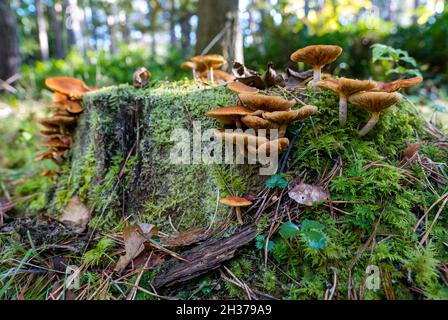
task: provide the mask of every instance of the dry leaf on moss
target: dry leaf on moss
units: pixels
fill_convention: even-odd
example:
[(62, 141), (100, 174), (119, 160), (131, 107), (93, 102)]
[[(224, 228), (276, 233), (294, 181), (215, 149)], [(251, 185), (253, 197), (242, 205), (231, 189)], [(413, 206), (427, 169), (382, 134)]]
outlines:
[(292, 188), (288, 193), (289, 197), (296, 201), (297, 203), (305, 205), (310, 206), (319, 201), (324, 201), (329, 199), (329, 194), (323, 187), (316, 185), (312, 185), (301, 183)]
[(84, 203), (82, 203), (78, 196), (74, 195), (69, 201), (61, 216), (58, 220), (65, 224), (75, 228), (75, 232), (80, 233), (84, 231), (87, 225), (91, 218), (91, 214), (89, 210)]
[(138, 222), (138, 223), (128, 226), (124, 228), (123, 235), (125, 247), (126, 252), (124, 256), (121, 256), (115, 268), (116, 271), (120, 272), (124, 270), (128, 264), (142, 252), (145, 248), (144, 243), (147, 241), (145, 237), (151, 236), (157, 233), (158, 228), (151, 224), (144, 223)]

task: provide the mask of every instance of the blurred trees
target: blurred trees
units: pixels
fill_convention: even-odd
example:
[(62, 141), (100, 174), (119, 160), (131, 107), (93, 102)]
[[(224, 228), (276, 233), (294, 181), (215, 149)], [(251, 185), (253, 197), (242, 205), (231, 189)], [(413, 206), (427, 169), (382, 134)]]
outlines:
[[(444, 0), (315, 0), (163, 0), (15, 0), (9, 1), (1, 0), (5, 19), (1, 19), (0, 24), (7, 25), (0, 32), (10, 29), (12, 15), (16, 16), (23, 65), (38, 66), (36, 62), (50, 57), (48, 69), (55, 70), (62, 62), (54, 59), (64, 59), (69, 62), (79, 61), (86, 64), (98, 64), (100, 56), (112, 55), (111, 60), (120, 55), (125, 46), (128, 55), (141, 49), (155, 62), (173, 64), (162, 67), (176, 69), (175, 76), (180, 77), (184, 75), (179, 68), (180, 63), (191, 55), (201, 53), (205, 48), (210, 53), (222, 53), (230, 61), (242, 61), (243, 42), (247, 66), (263, 70), (267, 61), (273, 61), (277, 69), (297, 66), (289, 61), (288, 57), (291, 52), (306, 45), (319, 43), (338, 44), (344, 48), (345, 54), (328, 71), (360, 77), (370, 74), (382, 74), (370, 69), (370, 45), (376, 42), (385, 43), (408, 51), (410, 55), (416, 57), (425, 76), (447, 79), (447, 6)], [(116, 77), (117, 70), (98, 65), (96, 80), (101, 79), (102, 74), (109, 73), (105, 78), (124, 79), (125, 75)], [(125, 61), (119, 66), (124, 74), (131, 73), (132, 57), (124, 57)], [(207, 47), (217, 35), (222, 35), (216, 42)], [(4, 70), (7, 59), (1, 59), (0, 64)], [(3, 55), (7, 47), (1, 47)], [(73, 59), (77, 55), (83, 58)], [(12, 11), (7, 7), (10, 3)]]
[(17, 37), (16, 24), (15, 19), (7, 0), (0, 0), (0, 37), (1, 41), (0, 50), (0, 92), (3, 86), (1, 81), (5, 81), (16, 74), (18, 65), (20, 60), (19, 57), (19, 45)]

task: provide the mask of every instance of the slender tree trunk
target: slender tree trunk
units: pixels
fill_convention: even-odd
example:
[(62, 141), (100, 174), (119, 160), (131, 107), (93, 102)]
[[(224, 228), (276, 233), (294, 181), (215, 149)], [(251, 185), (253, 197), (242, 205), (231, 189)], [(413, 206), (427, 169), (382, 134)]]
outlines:
[(78, 10), (77, 5), (77, 0), (64, 0), (64, 25), (67, 31), (67, 47), (69, 51), (73, 47), (78, 47), (78, 38), (77, 34), (79, 27), (79, 22), (77, 18), (77, 14), (75, 14), (75, 11)]
[(65, 56), (63, 44), (62, 29), (61, 25), (62, 25), (61, 13), (62, 11), (62, 5), (59, 3), (55, 2), (53, 6), (51, 8), (51, 15), (52, 21), (55, 40), (55, 52), (56, 58), (61, 59), (63, 59)]
[(186, 17), (184, 17), (180, 24), (181, 30), (181, 44), (182, 52), (185, 56), (187, 54), (191, 47), (191, 40), (190, 36), (192, 29), (192, 25), (191, 27), (190, 20), (191, 16), (189, 15)]
[(39, 43), (41, 54), (41, 59), (45, 61), (46, 60), (48, 60), (49, 56), (49, 47), (48, 40), (47, 25), (45, 17), (45, 12), (44, 5), (42, 1), (43, 0), (35, 0), (36, 12), (37, 16), (38, 34)]
[(176, 44), (175, 25), (176, 25), (175, 16), (175, 5), (174, 0), (169, 0), (169, 26), (170, 44), (173, 48)]
[(211, 0), (199, 0), (198, 8), (198, 15), (199, 21), (196, 33), (197, 42), (195, 50), (198, 55), (222, 32), (221, 37), (207, 52), (212, 53), (223, 54), (225, 58), (229, 60), (229, 65), (234, 61), (238, 61), (243, 62), (243, 45), (242, 36), (238, 14), (238, 8), (239, 0), (233, 0), (219, 1)]
[(17, 68), (20, 62), (19, 49), (17, 33), (16, 22), (11, 9), (9, 6), (8, 1), (0, 1), (0, 37), (1, 41), (0, 50), (0, 80), (6, 80), (17, 73)]

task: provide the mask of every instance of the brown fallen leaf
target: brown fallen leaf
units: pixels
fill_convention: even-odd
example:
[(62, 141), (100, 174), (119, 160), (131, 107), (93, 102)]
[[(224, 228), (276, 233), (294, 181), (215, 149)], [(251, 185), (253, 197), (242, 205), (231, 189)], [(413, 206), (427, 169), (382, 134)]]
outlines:
[(405, 141), (406, 147), (403, 152), (404, 159), (409, 161), (410, 160), (414, 158), (414, 157), (419, 151), (421, 147), (421, 143), (411, 143), (407, 140)]
[(86, 206), (79, 198), (77, 195), (74, 195), (69, 201), (60, 218), (59, 217), (59, 221), (74, 228), (76, 233), (80, 233), (84, 231), (87, 225), (91, 218), (91, 212)]
[(157, 233), (158, 228), (151, 224), (137, 222), (136, 224), (130, 225), (124, 228), (123, 235), (125, 247), (125, 255), (121, 256), (115, 267), (115, 271), (122, 272), (132, 260), (142, 253), (145, 247), (144, 244), (147, 241), (145, 237), (151, 236)]
[(305, 205), (310, 206), (319, 201), (324, 201), (329, 199), (329, 193), (322, 187), (317, 185), (313, 185), (301, 183), (292, 188), (288, 193), (289, 197), (296, 201), (297, 203)]

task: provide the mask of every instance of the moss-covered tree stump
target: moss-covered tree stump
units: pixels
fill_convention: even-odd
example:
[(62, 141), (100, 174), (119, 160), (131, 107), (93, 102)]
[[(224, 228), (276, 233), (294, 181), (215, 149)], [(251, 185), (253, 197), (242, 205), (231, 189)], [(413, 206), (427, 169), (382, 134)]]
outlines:
[[(228, 265), (233, 273), (250, 286), (275, 296), (293, 299), (323, 298), (330, 293), (337, 277), (339, 298), (353, 298), (362, 294), (364, 298), (446, 298), (446, 269), (448, 236), (446, 213), (441, 201), (432, 206), (447, 190), (446, 164), (448, 159), (445, 138), (431, 132), (407, 99), (384, 113), (375, 128), (364, 137), (359, 138), (357, 132), (368, 120), (369, 114), (348, 104), (348, 125), (340, 129), (338, 122), (338, 96), (325, 90), (315, 92), (310, 89), (300, 97), (308, 103), (318, 107), (319, 113), (307, 122), (290, 152), (288, 174), (289, 188), (300, 182), (323, 185), (329, 190), (330, 203), (318, 203), (310, 207), (299, 205), (288, 197), (286, 190), (276, 189), (271, 191), (278, 201), (263, 214), (258, 224), (257, 246), (247, 247), (247, 254)], [(137, 90), (129, 86), (107, 88), (84, 96), (85, 111), (79, 120), (75, 144), (51, 197), (51, 209), (56, 215), (62, 210), (72, 195), (77, 194), (93, 211), (92, 226), (118, 231), (123, 230), (123, 222), (136, 220), (157, 224), (168, 233), (198, 225), (209, 226), (212, 220), (218, 225), (228, 213), (228, 209), (217, 205), (217, 199), (230, 189), (237, 194), (250, 193), (255, 195), (265, 187), (265, 179), (259, 177), (257, 165), (241, 165), (171, 164), (169, 154), (174, 142), (170, 140), (171, 132), (178, 127), (192, 131), (192, 122), (199, 119), (204, 129), (216, 126), (214, 121), (205, 117), (205, 112), (214, 107), (235, 104), (238, 98), (223, 87), (201, 87), (190, 82), (158, 83), (149, 88)], [(271, 261), (265, 269), (264, 253), (266, 233), (261, 232), (270, 224), (273, 210), (285, 220), (290, 218), (299, 226), (306, 219), (320, 223), (326, 244), (316, 248), (303, 233), (292, 241), (286, 241), (276, 233), (270, 234), (272, 242), (269, 246)], [(366, 268), (371, 265), (379, 267), (381, 287), (377, 290), (366, 289)], [(408, 162), (403, 155), (407, 142), (417, 141), (421, 144), (418, 157)], [(226, 287), (217, 294), (245, 297), (245, 291), (226, 283)], [(289, 125), (287, 136), (291, 139), (300, 123)], [(176, 265), (173, 270), (181, 270), (185, 265)]]
[(185, 129), (193, 133), (193, 121), (200, 121), (202, 130), (215, 127), (216, 122), (206, 117), (205, 113), (213, 107), (235, 104), (237, 98), (223, 87), (215, 88), (200, 87), (190, 82), (172, 84), (164, 83), (142, 90), (138, 90), (126, 85), (105, 89), (86, 95), (83, 103), (86, 110), (80, 118), (75, 139), (76, 142), (59, 183), (52, 202), (52, 207), (55, 212), (60, 212), (72, 195), (76, 194), (95, 211), (93, 224), (115, 226), (129, 217), (163, 226), (171, 224), (177, 229), (182, 230), (195, 225), (208, 225), (215, 213), (220, 217), (228, 212), (228, 208), (217, 207), (217, 198), (219, 194), (223, 195), (231, 184), (232, 191), (239, 192), (257, 191), (263, 185), (255, 185), (259, 180), (255, 166), (216, 165), (199, 163), (191, 164), (173, 164), (170, 159), (170, 152), (176, 141), (171, 141), (171, 135), (175, 129)]

